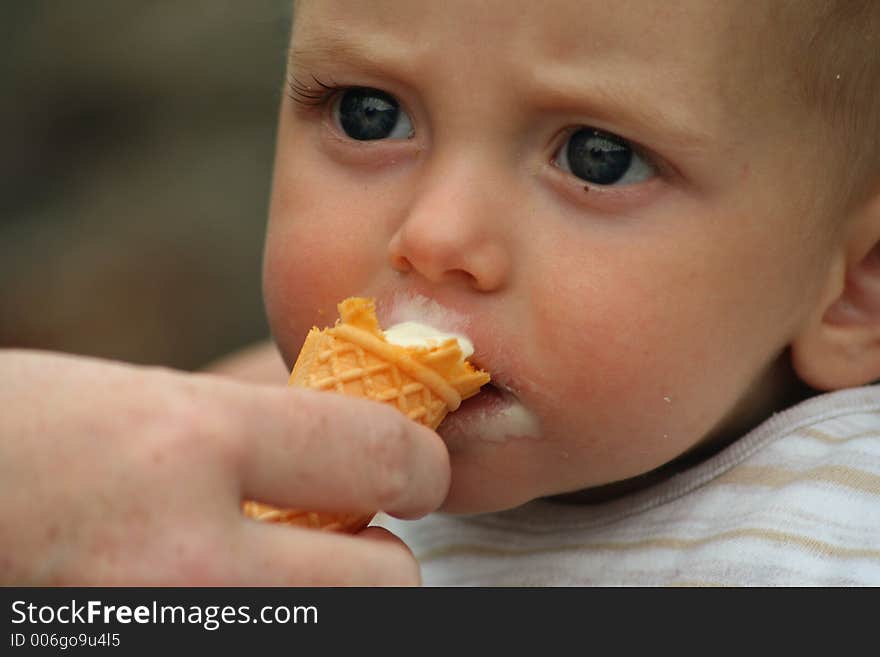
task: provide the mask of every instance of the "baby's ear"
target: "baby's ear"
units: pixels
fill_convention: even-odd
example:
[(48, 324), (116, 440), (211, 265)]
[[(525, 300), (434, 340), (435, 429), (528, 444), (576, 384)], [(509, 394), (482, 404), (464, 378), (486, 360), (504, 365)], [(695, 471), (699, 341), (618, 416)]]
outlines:
[(791, 344), (792, 364), (799, 377), (808, 385), (816, 389), (828, 391), (867, 384), (880, 379), (880, 194), (864, 207), (852, 225), (853, 229), (830, 275), (824, 300), (816, 309), (815, 316)]

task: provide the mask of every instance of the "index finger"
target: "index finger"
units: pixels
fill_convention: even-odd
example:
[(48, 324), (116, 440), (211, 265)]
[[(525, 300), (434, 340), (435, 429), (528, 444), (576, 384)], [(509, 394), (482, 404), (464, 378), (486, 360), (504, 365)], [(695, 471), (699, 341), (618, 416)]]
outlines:
[(300, 389), (261, 389), (260, 399), (243, 414), (242, 440), (246, 441), (239, 458), (238, 471), (243, 497), (278, 506), (333, 512), (367, 512), (382, 510), (400, 517), (418, 517), (439, 507), (446, 495), (449, 485), (449, 457), (445, 445), (436, 433), (410, 420), (395, 409), (380, 403), (332, 393)]

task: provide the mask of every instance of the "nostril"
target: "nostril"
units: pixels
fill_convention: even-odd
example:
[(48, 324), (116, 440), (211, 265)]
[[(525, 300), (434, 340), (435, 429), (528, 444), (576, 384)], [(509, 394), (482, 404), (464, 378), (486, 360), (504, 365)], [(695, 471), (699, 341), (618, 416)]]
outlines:
[(451, 279), (456, 279), (461, 281), (472, 288), (478, 290), (482, 290), (479, 280), (471, 273), (462, 269), (458, 269), (448, 272), (448, 277)]
[(390, 263), (393, 269), (401, 273), (407, 273), (412, 271), (413, 267), (409, 260), (406, 257), (398, 255), (392, 255), (390, 258)]

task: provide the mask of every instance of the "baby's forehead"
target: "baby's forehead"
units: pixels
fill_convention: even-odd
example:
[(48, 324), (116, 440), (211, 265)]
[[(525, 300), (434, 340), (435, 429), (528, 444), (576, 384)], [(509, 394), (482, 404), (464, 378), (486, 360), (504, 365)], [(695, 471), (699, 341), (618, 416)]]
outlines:
[[(475, 99), (497, 87), (506, 86), (518, 100), (528, 99), (527, 89), (570, 88), (583, 87), (583, 93), (609, 97), (614, 104), (637, 103), (646, 107), (660, 102), (699, 107), (704, 121), (721, 126), (725, 109), (732, 124), (746, 99), (757, 96), (756, 104), (768, 105), (760, 95), (774, 89), (773, 57), (766, 55), (772, 47), (773, 17), (766, 9), (766, 3), (733, 3), (716, 0), (678, 0), (661, 3), (596, 0), (559, 0), (540, 2), (445, 0), (441, 3), (418, 3), (402, 0), (377, 0), (367, 3), (350, 0), (307, 0), (298, 4), (292, 53), (307, 64), (314, 60), (344, 62), (389, 72), (419, 86), (439, 88), (464, 81), (471, 85)], [(691, 120), (685, 112), (679, 112), (682, 121)]]
[[(321, 25), (329, 33), (340, 33), (353, 29), (369, 34), (378, 32), (405, 33), (416, 43), (441, 48), (453, 42), (477, 46), (499, 34), (505, 35), (509, 46), (545, 44), (561, 54), (581, 49), (599, 49), (624, 45), (620, 35), (630, 32), (649, 48), (660, 45), (665, 49), (677, 49), (679, 43), (697, 37), (707, 43), (715, 42), (721, 33), (735, 31), (740, 41), (747, 36), (741, 29), (750, 28), (749, 32), (760, 32), (765, 25), (772, 24), (775, 29), (783, 23), (781, 7), (786, 1), (768, 2), (731, 3), (724, 0), (667, 0), (662, 3), (640, 0), (545, 0), (540, 3), (518, 0), (445, 0), (441, 3), (406, 0), (372, 0), (368, 3), (357, 0), (298, 0), (295, 4), (296, 27)], [(456, 40), (445, 42), (435, 40), (444, 35), (459, 35)]]
[(445, 0), (441, 3), (414, 2), (407, 0), (372, 0), (368, 3), (352, 0), (300, 0), (297, 5), (293, 36), (299, 47), (320, 47), (324, 50), (353, 48), (361, 44), (402, 57), (418, 58), (424, 54), (451, 55), (459, 49), (474, 54), (466, 63), (450, 58), (449, 65), (457, 65), (463, 72), (487, 62), (478, 58), (480, 54), (499, 56), (490, 62), (498, 69), (538, 63), (585, 66), (629, 59), (651, 60), (655, 67), (677, 64), (676, 74), (689, 72), (688, 63), (711, 62), (713, 68), (729, 60), (742, 61), (761, 54), (778, 39), (776, 14), (767, 10), (768, 3), (752, 2), (742, 5), (719, 0), (669, 0), (663, 3), (621, 0), (611, 3), (606, 0), (551, 0), (539, 3), (510, 0)]

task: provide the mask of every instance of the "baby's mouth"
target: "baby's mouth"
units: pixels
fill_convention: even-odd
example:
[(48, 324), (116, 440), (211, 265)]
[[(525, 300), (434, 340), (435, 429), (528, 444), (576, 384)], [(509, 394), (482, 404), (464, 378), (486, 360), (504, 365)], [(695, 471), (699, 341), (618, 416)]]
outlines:
[(490, 382), (482, 387), (478, 394), (468, 399), (464, 400), (457, 411), (448, 415), (438, 428), (438, 432), (450, 446), (474, 440), (480, 440), (499, 443), (516, 438), (539, 438), (539, 423), (537, 417), (523, 405), (514, 392), (504, 386)]
[(461, 334), (473, 341), (475, 353), (467, 359), (475, 368), (489, 372), (492, 381), (482, 386), (479, 393), (463, 401), (458, 409), (446, 416), (437, 431), (451, 447), (453, 443), (464, 443), (475, 439), (493, 442), (503, 442), (509, 439), (539, 436), (539, 423), (536, 415), (526, 408), (517, 392), (518, 386), (508, 374), (508, 366), (501, 362), (503, 358), (491, 344), (493, 332), (481, 331), (468, 316), (452, 310), (432, 299), (416, 293), (398, 292), (376, 304), (382, 326), (392, 326), (398, 323), (414, 321), (428, 325), (440, 330)]

